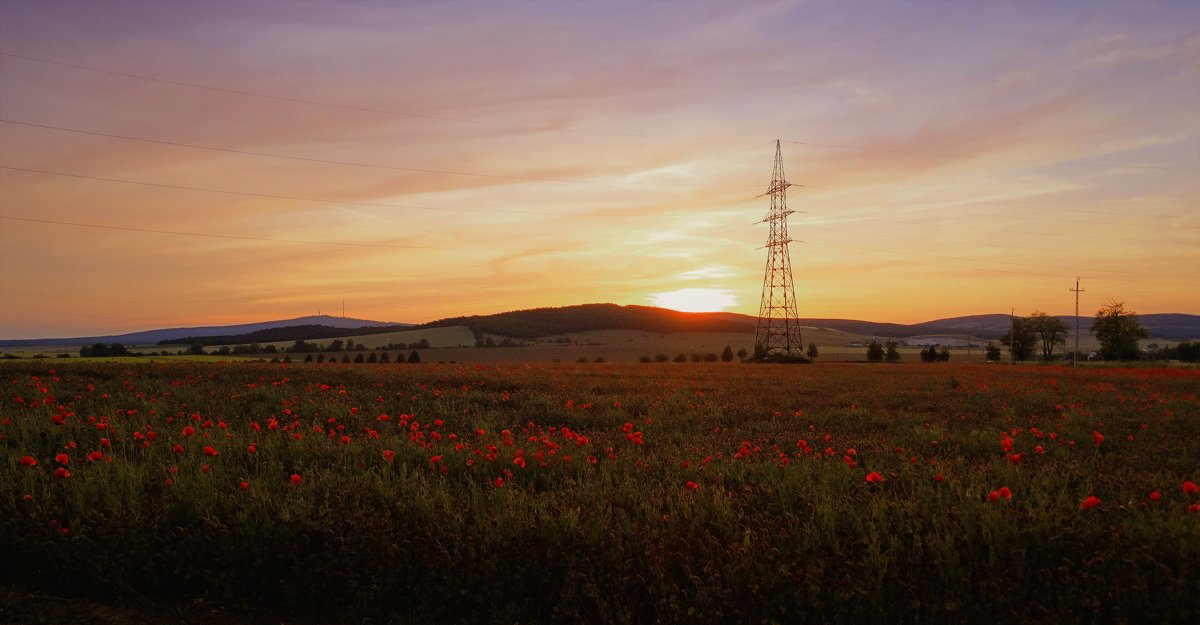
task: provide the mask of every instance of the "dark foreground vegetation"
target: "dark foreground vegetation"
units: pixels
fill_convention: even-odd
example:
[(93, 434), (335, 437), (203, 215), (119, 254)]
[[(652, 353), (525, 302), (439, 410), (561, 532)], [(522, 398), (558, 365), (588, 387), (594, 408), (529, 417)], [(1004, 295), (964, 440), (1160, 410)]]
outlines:
[(1080, 369), (918, 364), (902, 367), (695, 364), (667, 367), (592, 365), (538, 367), (59, 363), (24, 362), (0, 367), (0, 584), (6, 588), (0, 614), (17, 622), (62, 622), (64, 600), (86, 613), (99, 604), (150, 605), (145, 614), (205, 613), (214, 605), (247, 620), (283, 622), (686, 623), (855, 622), (1193, 622), (1200, 617), (1200, 371), (1176, 369)]

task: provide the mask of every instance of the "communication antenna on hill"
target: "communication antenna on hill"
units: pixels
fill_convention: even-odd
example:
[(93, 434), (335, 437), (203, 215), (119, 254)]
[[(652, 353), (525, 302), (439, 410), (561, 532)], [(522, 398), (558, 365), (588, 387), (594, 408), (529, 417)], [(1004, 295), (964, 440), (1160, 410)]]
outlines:
[(758, 223), (769, 223), (770, 233), (765, 247), (768, 251), (762, 291), (755, 343), (755, 358), (775, 356), (802, 356), (802, 346), (788, 244), (793, 240), (788, 237), (787, 216), (795, 212), (786, 207), (786, 189), (792, 185), (785, 180), (780, 144), (777, 139), (772, 182), (764, 195), (770, 195), (770, 208), (766, 218)]
[(1085, 290), (1080, 288), (1079, 283), (1079, 278), (1077, 275), (1075, 286), (1074, 288), (1068, 290), (1075, 293), (1075, 347), (1072, 356), (1072, 367), (1077, 366), (1077, 359), (1079, 351), (1079, 293)]

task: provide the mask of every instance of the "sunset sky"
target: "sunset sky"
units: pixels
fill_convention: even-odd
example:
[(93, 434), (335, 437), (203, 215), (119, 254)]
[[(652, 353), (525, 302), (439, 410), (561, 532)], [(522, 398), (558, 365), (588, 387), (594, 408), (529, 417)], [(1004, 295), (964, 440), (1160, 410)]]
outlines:
[(1075, 275), (1082, 277), (1084, 315), (1113, 299), (1140, 313), (1200, 311), (1200, 2), (1081, 2), (71, 2), (0, 2), (0, 338), (95, 335), (164, 327), (251, 322), (328, 313), (395, 322), (594, 302), (710, 308), (756, 315), (766, 254), (764, 217), (776, 139), (780, 138), (789, 181), (791, 252), (800, 315), (905, 322), (996, 312), (1071, 314)]

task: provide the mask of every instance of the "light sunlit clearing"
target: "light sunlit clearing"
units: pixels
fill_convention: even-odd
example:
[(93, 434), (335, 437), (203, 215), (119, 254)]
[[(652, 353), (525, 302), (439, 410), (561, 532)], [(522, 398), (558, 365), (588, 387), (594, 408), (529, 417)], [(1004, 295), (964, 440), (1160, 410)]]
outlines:
[(688, 288), (656, 294), (651, 298), (655, 306), (683, 312), (718, 312), (737, 305), (737, 301), (732, 292), (724, 289), (698, 288)]

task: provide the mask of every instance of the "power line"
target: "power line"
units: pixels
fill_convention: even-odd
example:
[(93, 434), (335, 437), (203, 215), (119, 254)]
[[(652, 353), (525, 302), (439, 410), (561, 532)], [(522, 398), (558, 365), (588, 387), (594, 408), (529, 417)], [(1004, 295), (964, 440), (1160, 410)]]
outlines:
[(645, 133), (593, 130), (497, 122), (433, 115), (386, 109), (350, 105), (215, 86), (105, 69), (32, 57), (4, 52), (0, 52), (0, 56), (93, 72), (192, 88), (279, 101), (355, 111), (440, 121), (445, 121), (502, 128), (595, 135), (626, 136), (632, 137), (649, 136)]
[(283, 243), (354, 247), (404, 249), (458, 250), (463, 248), (414, 245), (381, 244), (373, 243), (341, 242), (272, 238), (166, 230), (157, 229), (96, 224), (0, 215), (0, 219), (25, 222), (77, 227), (124, 231), (210, 238)]
[[(902, 150), (883, 148), (870, 148), (866, 147), (803, 141), (793, 141), (783, 140), (787, 143), (817, 147), (886, 153), (908, 155), (967, 160), (982, 160), (1020, 165), (1052, 166), (1091, 167), (1177, 171), (1195, 171), (1196, 168), (1142, 165), (1095, 165), (1065, 161), (1041, 161), (1023, 160), (984, 156), (958, 154), (911, 150)], [(1095, 158), (1090, 156), (1085, 158)]]
[[(510, 123), (418, 113), (388, 109), (343, 104), (311, 99), (279, 95), (164, 78), (33, 57), (0, 51), (0, 56), (73, 69), (185, 87), (292, 103), (363, 112), (502, 128), (590, 135), (626, 137), (651, 137), (681, 139), (642, 131), (618, 131), (581, 129), (568, 127)], [(985, 160), (1012, 164), (1041, 166), (1056, 165), (1075, 167), (1093, 167), (1177, 171), (1195, 171), (1195, 168), (1143, 165), (1095, 165), (1065, 161), (1037, 161), (914, 150), (891, 149), (799, 140), (781, 140), (786, 143), (814, 147), (919, 156), (976, 160)]]
[(193, 191), (229, 195), (309, 202), (323, 204), (338, 204), (379, 208), (394, 208), (455, 213), (461, 212), (521, 214), (557, 217), (641, 217), (645, 216), (626, 213), (598, 213), (576, 214), (557, 212), (508, 209), (462, 209), (381, 203), (365, 202), (286, 195), (236, 191), (220, 189), (138, 181), (116, 178), (103, 177), (31, 168), (24, 168), (0, 165), (0, 169), (107, 182), (128, 184), (169, 189)]
[(0, 119), (0, 123), (11, 124), (70, 133), (202, 150), (278, 159), (336, 165), (418, 173), (540, 182), (623, 185), (661, 187), (750, 187), (756, 185), (662, 183), (576, 179), (554, 178), (498, 174), (404, 167), (371, 163), (307, 157), (195, 144), (93, 131), (7, 119)]

